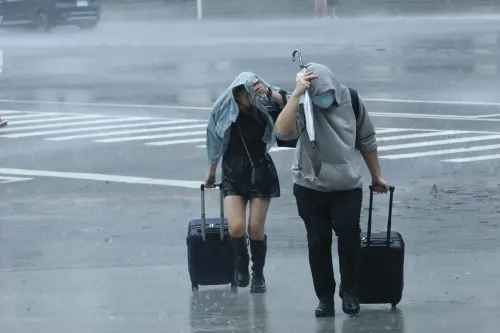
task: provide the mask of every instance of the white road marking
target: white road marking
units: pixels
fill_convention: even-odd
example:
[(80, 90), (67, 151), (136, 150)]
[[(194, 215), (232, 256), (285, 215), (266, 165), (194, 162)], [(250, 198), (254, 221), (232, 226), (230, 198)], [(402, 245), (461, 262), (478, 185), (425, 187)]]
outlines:
[(461, 158), (452, 159), (442, 160), (445, 162), (461, 163), (465, 162), (469, 162), (482, 161), (489, 160), (500, 159), (500, 154), (496, 154), (492, 155), (486, 155), (473, 157)]
[(378, 151), (383, 151), (401, 149), (421, 147), (450, 144), (481, 141), (487, 140), (500, 139), (500, 135), (488, 135), (486, 136), (480, 136), (450, 139), (431, 141), (418, 142), (414, 143), (402, 144), (395, 145), (383, 146), (378, 147)]
[[(4, 103), (25, 104), (39, 104), (58, 105), (81, 106), (117, 107), (140, 108), (153, 108), (176, 109), (207, 110), (211, 110), (212, 107), (191, 106), (179, 105), (169, 105), (147, 104), (133, 104), (111, 103), (81, 102), (64, 102), (58, 101), (36, 100), (17, 100), (1, 99), (0, 102)], [(369, 98), (367, 97), (362, 99), (367, 102), (397, 103), (410, 104), (433, 104), (456, 105), (487, 106), (500, 106), (500, 102), (463, 101), (437, 100), (402, 99), (380, 98)]]
[(375, 129), (377, 134), (388, 133), (406, 132), (410, 130), (402, 128), (401, 128), (383, 128), (379, 129)]
[(454, 101), (432, 100), (422, 100), (402, 99), (398, 99), (376, 98), (363, 98), (364, 101), (373, 102), (393, 103), (414, 104), (434, 104), (455, 105), (459, 105), (482, 106), (500, 106), (500, 102), (491, 102), (469, 101)]
[(157, 135), (139, 136), (131, 137), (127, 137), (110, 139), (94, 140), (93, 142), (107, 143), (118, 142), (125, 142), (130, 141), (145, 140), (162, 138), (181, 137), (185, 136), (202, 135), (206, 134), (206, 131), (194, 131), (192, 132), (182, 132), (165, 134)]
[(496, 144), (494, 145), (490, 145), (476, 146), (464, 148), (458, 148), (442, 150), (428, 151), (412, 153), (401, 154), (387, 155), (382, 155), (378, 158), (385, 159), (390, 159), (394, 160), (397, 159), (401, 159), (421, 157), (434, 156), (450, 154), (471, 152), (474, 151), (482, 151), (489, 150), (500, 149), (500, 144)]
[[(25, 119), (38, 118), (56, 115), (61, 115), (61, 113), (48, 112), (48, 113), (29, 114), (25, 115), (9, 116), (8, 119), (10, 121), (20, 119)], [(0, 114), (2, 114), (2, 111), (0, 111)]]
[(500, 117), (500, 114), (489, 114), (485, 115), (482, 115), (474, 116), (474, 118), (485, 118), (496, 117)]
[(206, 138), (199, 138), (195, 139), (190, 139), (178, 140), (174, 140), (159, 142), (153, 142), (145, 143), (145, 145), (160, 146), (173, 145), (189, 143), (205, 142), (206, 140)]
[[(4, 136), (10, 138), (17, 138), (37, 136), (50, 135), (58, 134), (75, 133), (91, 131), (113, 129), (126, 128), (141, 127), (161, 125), (177, 124), (182, 123), (186, 123), (199, 122), (199, 120), (183, 119), (178, 120), (157, 121), (149, 122), (129, 124), (110, 125), (90, 127), (76, 128), (65, 129), (61, 130), (43, 131), (31, 132), (25, 133), (13, 134)], [(51, 140), (50, 138), (45, 140)]]
[(34, 179), (32, 178), (26, 178), (14, 177), (10, 177), (0, 176), (0, 184), (10, 183), (15, 182), (26, 181)]
[(70, 120), (77, 120), (90, 119), (103, 118), (107, 116), (101, 115), (102, 116), (92, 115), (79, 115), (77, 116), (70, 116), (54, 118), (34, 119), (30, 120), (12, 121), (8, 119), (11, 126), (14, 126), (28, 124), (41, 123), (56, 122)]
[(33, 111), (17, 110), (0, 110), (0, 114), (22, 114), (29, 113), (33, 114), (44, 113), (46, 112), (37, 111)]
[(196, 124), (198, 125), (193, 125), (175, 126), (167, 127), (149, 128), (137, 130), (131, 130), (110, 132), (106, 132), (86, 134), (70, 136), (58, 137), (46, 139), (44, 140), (61, 141), (85, 138), (96, 137), (100, 137), (117, 136), (122, 135), (143, 133), (160, 132), (183, 129), (201, 128), (205, 128), (207, 124)]
[[(2, 129), (2, 133), (5, 132), (31, 130), (59, 127), (72, 126), (88, 125), (95, 124), (106, 123), (121, 122), (132, 121), (149, 120), (152, 118), (146, 117), (136, 117), (134, 118), (122, 118), (106, 119), (90, 121), (73, 122), (67, 123), (62, 123), (42, 125), (27, 126), (15, 127), (10, 128)], [(8, 135), (0, 135), (0, 137), (11, 137)]]
[(121, 183), (136, 184), (148, 185), (169, 186), (197, 189), (200, 189), (201, 181), (174, 180), (168, 179), (150, 178), (102, 174), (84, 173), (62, 172), (24, 169), (4, 168), (0, 168), (0, 173), (9, 175), (30, 176), (42, 177), (61, 178), (81, 180), (101, 181)]
[(449, 131), (444, 131), (425, 133), (410, 134), (404, 135), (393, 136), (377, 138), (377, 141), (381, 142), (399, 140), (430, 137), (437, 136), (451, 135), (458, 134), (464, 134), (469, 133), (468, 131), (452, 130), (447, 130)]
[(491, 122), (499, 122), (500, 119), (483, 118), (479, 118), (475, 116), (453, 115), (443, 115), (427, 114), (407, 113), (403, 113), (373, 112), (369, 112), (369, 115), (375, 117), (403, 118), (420, 119), (448, 120), (464, 120), (468, 121)]

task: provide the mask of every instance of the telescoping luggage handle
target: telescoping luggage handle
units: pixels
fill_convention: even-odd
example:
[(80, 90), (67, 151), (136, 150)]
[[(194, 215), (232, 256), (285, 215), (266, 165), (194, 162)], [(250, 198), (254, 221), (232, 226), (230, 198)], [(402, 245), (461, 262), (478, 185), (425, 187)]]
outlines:
[[(200, 188), (201, 192), (201, 226), (202, 238), (204, 242), (206, 239), (206, 224), (205, 201), (205, 185), (201, 184)], [(221, 189), (220, 182), (219, 184), (215, 184), (215, 187), (219, 187), (220, 193), (220, 238), (222, 242), (224, 239), (224, 212), (223, 193)]]
[[(392, 209), (393, 203), (393, 196), (395, 188), (394, 186), (390, 186), (389, 189), (390, 196), (389, 199), (389, 209), (387, 225), (387, 235), (386, 242), (387, 246), (390, 246), (391, 238)], [(368, 222), (367, 237), (367, 246), (370, 246), (371, 242), (372, 219), (373, 199), (374, 188), (371, 184), (369, 187), (370, 191), (369, 208)]]

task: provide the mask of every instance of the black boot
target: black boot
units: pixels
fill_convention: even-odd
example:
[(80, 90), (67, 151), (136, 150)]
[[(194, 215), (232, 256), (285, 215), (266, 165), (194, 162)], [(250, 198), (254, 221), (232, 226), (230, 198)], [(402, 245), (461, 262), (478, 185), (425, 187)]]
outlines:
[(250, 282), (249, 267), (249, 256), (247, 242), (247, 236), (246, 235), (239, 237), (231, 237), (235, 253), (236, 269), (235, 274), (238, 287), (244, 288), (248, 286)]
[(343, 286), (341, 294), (342, 302), (342, 306), (343, 312), (349, 315), (354, 315), (358, 314), (360, 310), (360, 306), (358, 296), (357, 298), (356, 288), (352, 287)]
[(324, 299), (319, 301), (319, 305), (318, 306), (315, 310), (315, 316), (318, 317), (331, 317), (335, 316), (335, 312), (334, 299), (332, 298), (327, 298), (329, 299)]
[(253, 265), (252, 266), (252, 278), (250, 292), (253, 293), (261, 293), (266, 292), (266, 285), (264, 276), (263, 272), (265, 264), (267, 249), (267, 236), (265, 236), (264, 240), (258, 241), (254, 240), (250, 240), (250, 245)]

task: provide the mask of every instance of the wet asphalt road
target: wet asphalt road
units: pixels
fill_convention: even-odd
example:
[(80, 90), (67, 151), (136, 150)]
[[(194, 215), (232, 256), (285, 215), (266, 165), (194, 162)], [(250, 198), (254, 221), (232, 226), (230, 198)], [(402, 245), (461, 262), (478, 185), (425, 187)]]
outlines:
[[(497, 19), (408, 19), (337, 21), (271, 21), (254, 24), (239, 22), (104, 23), (96, 30), (88, 33), (64, 27), (44, 36), (17, 30), (0, 32), (0, 44), (4, 54), (4, 68), (0, 78), (0, 112), (11, 124), (0, 131), (0, 286), (0, 331), (5, 332), (50, 332), (68, 330), (75, 332), (408, 332), (497, 332), (500, 312), (498, 282), (499, 197), (498, 176), (500, 141), (500, 105), (498, 77), (500, 42)], [(223, 287), (204, 287), (196, 297), (191, 294), (186, 264), (185, 236), (188, 221), (199, 215), (199, 192), (186, 181), (182, 187), (166, 186), (161, 180), (199, 181), (207, 165), (202, 134), (184, 134), (202, 131), (211, 103), (240, 71), (254, 71), (277, 86), (292, 89), (297, 65), (291, 61), (291, 51), (298, 46), (307, 61), (321, 62), (331, 67), (342, 82), (360, 91), (379, 131), (381, 162), (385, 176), (397, 187), (393, 227), (404, 235), (406, 243), (405, 292), (398, 311), (390, 311), (389, 306), (364, 306), (358, 319), (347, 318), (339, 309), (336, 320), (315, 320), (312, 311), (316, 304), (308, 266), (305, 233), (291, 193), (290, 151), (272, 152), (282, 180), (282, 197), (273, 202), (268, 221), (269, 255), (266, 267), (268, 294), (252, 297), (246, 289), (233, 296)], [(384, 226), (387, 196), (376, 197), (377, 230)], [(216, 194), (209, 196), (210, 215), (217, 215)], [(201, 139), (196, 142), (174, 142), (191, 139)]]

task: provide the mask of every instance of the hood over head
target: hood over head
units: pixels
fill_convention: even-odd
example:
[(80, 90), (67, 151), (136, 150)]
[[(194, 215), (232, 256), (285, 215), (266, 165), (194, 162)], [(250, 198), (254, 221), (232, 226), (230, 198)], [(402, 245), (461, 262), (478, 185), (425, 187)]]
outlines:
[[(260, 81), (260, 83), (274, 91), (279, 91), (280, 88), (271, 85), (265, 81), (257, 75), (251, 72), (240, 72), (230, 85), (224, 92), (216, 101), (213, 106), (213, 110), (216, 112), (230, 112), (237, 115), (238, 113), (238, 106), (234, 97), (233, 90), (237, 87), (243, 85), (245, 89), (250, 95), (253, 102), (255, 106), (264, 111), (266, 110), (264, 105), (260, 102), (258, 96), (254, 96), (253, 91), (252, 83), (256, 80)], [(236, 119), (232, 119), (233, 121)]]
[(335, 94), (335, 99), (337, 103), (341, 100), (342, 90), (346, 88), (341, 85), (335, 76), (329, 68), (324, 65), (316, 63), (309, 63), (305, 65), (306, 67), (306, 71), (311, 72), (319, 76), (315, 79), (311, 80), (311, 85), (309, 90), (309, 94), (311, 97), (317, 96), (326, 92), (333, 90)]

